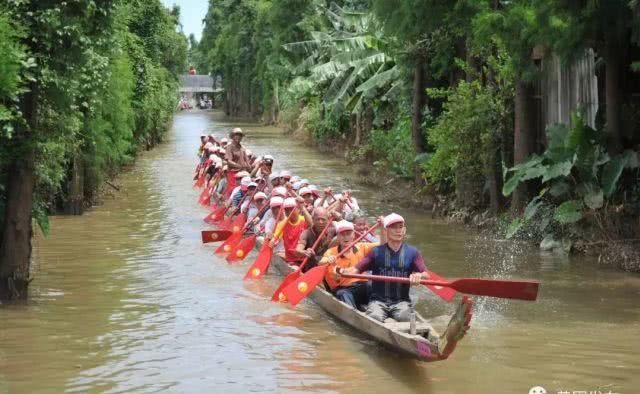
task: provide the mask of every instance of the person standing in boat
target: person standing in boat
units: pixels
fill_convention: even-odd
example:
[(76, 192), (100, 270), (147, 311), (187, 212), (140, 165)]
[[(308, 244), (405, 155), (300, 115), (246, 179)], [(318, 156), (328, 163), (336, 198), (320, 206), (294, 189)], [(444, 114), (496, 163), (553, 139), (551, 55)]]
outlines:
[(234, 128), (230, 134), (232, 142), (226, 146), (225, 151), (226, 160), (229, 170), (227, 177), (227, 187), (225, 191), (225, 197), (228, 198), (236, 185), (236, 179), (235, 174), (240, 171), (251, 171), (251, 167), (246, 153), (246, 149), (242, 146), (241, 142), (244, 136), (243, 131), (239, 128)]
[[(411, 285), (419, 285), (420, 281), (429, 278), (423, 257), (416, 248), (404, 242), (406, 235), (405, 219), (398, 214), (392, 213), (384, 218), (383, 222), (387, 237), (386, 242), (374, 248), (354, 267), (347, 268), (341, 271), (350, 274), (357, 274), (362, 272), (371, 271), (373, 275), (377, 275), (401, 277), (409, 277)], [(409, 295), (410, 285), (397, 283), (373, 281), (372, 285), (371, 300), (367, 308), (367, 315), (383, 323), (388, 318), (392, 318), (397, 321), (409, 321), (411, 310), (411, 301)]]
[[(336, 269), (345, 269), (356, 266), (361, 260), (365, 258), (378, 243), (360, 242), (354, 245), (351, 250), (347, 252), (341, 257), (335, 257), (355, 239), (354, 224), (345, 220), (343, 220), (335, 224), (336, 232), (337, 245), (327, 250), (318, 264), (329, 264), (335, 266), (328, 270), (325, 279), (332, 291), (339, 300), (356, 309), (366, 306), (369, 302), (370, 287), (367, 280), (363, 279), (343, 278), (336, 273)], [(378, 219), (382, 222), (382, 217)]]

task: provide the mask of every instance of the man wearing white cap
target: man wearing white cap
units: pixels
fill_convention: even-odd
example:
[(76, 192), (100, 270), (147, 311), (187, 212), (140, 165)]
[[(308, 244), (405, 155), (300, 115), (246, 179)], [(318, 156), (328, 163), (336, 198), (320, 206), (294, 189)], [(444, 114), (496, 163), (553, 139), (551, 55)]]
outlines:
[(261, 192), (256, 192), (251, 200), (246, 199), (243, 203), (241, 207), (241, 213), (245, 213), (247, 220), (252, 222), (252, 225), (248, 228), (253, 231), (253, 226), (261, 220), (260, 216), (264, 215), (267, 202), (267, 197), (265, 193)]
[(265, 214), (259, 222), (258, 226), (266, 235), (270, 235), (274, 231), (277, 221), (281, 219), (281, 217), (276, 219), (284, 202), (284, 198), (277, 196), (270, 198), (269, 204), (270, 208)]
[(275, 246), (275, 241), (282, 239), (283, 242), (284, 252), (281, 256), (290, 264), (298, 264), (302, 261), (304, 257), (299, 255), (296, 250), (298, 240), (303, 231), (309, 226), (304, 216), (300, 214), (297, 200), (291, 197), (284, 200), (283, 206), (285, 218), (278, 223), (274, 235), (274, 240), (272, 246)]
[(318, 264), (330, 264), (334, 266), (327, 271), (325, 279), (332, 291), (338, 299), (356, 309), (366, 306), (369, 301), (369, 287), (367, 280), (347, 278), (341, 277), (336, 274), (336, 268), (345, 269), (356, 266), (358, 262), (365, 258), (378, 243), (360, 242), (353, 246), (351, 250), (347, 252), (342, 256), (335, 258), (338, 254), (353, 242), (355, 238), (355, 233), (353, 224), (347, 221), (343, 220), (336, 223), (336, 236), (338, 245), (327, 250)]
[(266, 155), (257, 160), (251, 173), (253, 176), (265, 179), (271, 181), (270, 175), (272, 175), (272, 169), (274, 158), (270, 155)]
[(315, 196), (313, 192), (310, 188), (306, 187), (304, 187), (299, 190), (299, 194), (304, 200), (305, 204), (305, 208), (308, 210), (313, 211), (314, 207), (314, 204)]
[[(414, 247), (405, 243), (406, 229), (404, 218), (398, 214), (392, 213), (384, 218), (383, 222), (386, 232), (387, 242), (374, 248), (354, 267), (343, 269), (344, 273), (356, 273), (371, 271), (373, 275), (408, 277), (412, 285), (418, 285), (422, 279), (428, 279), (427, 271), (424, 260), (419, 251)], [(411, 310), (411, 300), (409, 296), (409, 290), (410, 286), (406, 284), (377, 281), (372, 281), (371, 300), (367, 309), (367, 313), (370, 317), (383, 322), (388, 318), (392, 318), (398, 321), (409, 321)]]
[(256, 183), (252, 181), (250, 177), (242, 177), (239, 188), (231, 197), (231, 202), (232, 206), (239, 208), (240, 200), (241, 202), (246, 195), (255, 193), (257, 187)]

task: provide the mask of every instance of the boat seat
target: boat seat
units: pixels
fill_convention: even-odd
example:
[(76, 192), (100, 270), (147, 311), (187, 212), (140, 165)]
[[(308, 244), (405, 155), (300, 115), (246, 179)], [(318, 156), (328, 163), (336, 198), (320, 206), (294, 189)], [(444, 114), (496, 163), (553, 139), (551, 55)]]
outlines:
[[(393, 330), (402, 332), (409, 333), (410, 327), (410, 322), (398, 322), (392, 319), (387, 319), (384, 323), (385, 327)], [(433, 328), (430, 324), (426, 322), (416, 322), (416, 334), (420, 335), (424, 333), (428, 332)]]

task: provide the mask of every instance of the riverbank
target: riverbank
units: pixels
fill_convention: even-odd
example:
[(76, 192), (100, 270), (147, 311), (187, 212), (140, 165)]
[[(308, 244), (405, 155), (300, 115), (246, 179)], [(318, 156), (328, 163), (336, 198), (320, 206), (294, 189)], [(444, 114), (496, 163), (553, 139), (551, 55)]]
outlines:
[[(370, 155), (363, 157), (355, 153), (354, 141), (343, 138), (336, 138), (320, 141), (314, 138), (312, 131), (306, 128), (305, 122), (298, 119), (294, 122), (279, 124), (285, 133), (323, 153), (331, 154), (344, 160), (350, 165), (355, 167), (358, 176), (357, 182), (376, 188), (382, 195), (382, 201), (394, 203), (407, 208), (416, 209), (451, 223), (461, 224), (479, 231), (484, 235), (493, 239), (504, 239), (509, 230), (509, 224), (514, 218), (507, 212), (493, 216), (488, 208), (475, 210), (458, 208), (453, 193), (438, 193), (433, 186), (425, 185), (418, 188), (413, 180), (394, 174), (387, 167), (376, 165), (377, 158)], [(640, 273), (640, 239), (626, 237), (619, 239), (602, 237), (603, 231), (596, 231), (603, 228), (602, 219), (591, 216), (584, 219), (584, 232), (575, 234), (569, 246), (562, 242), (550, 242), (534, 240), (522, 235), (521, 239), (540, 246), (544, 250), (588, 256), (597, 260), (599, 267), (612, 268), (633, 273)], [(628, 227), (635, 225), (622, 215), (618, 218), (610, 219), (607, 225), (623, 227), (629, 232)], [(622, 234), (623, 230), (610, 232)], [(640, 231), (640, 221), (636, 224)]]

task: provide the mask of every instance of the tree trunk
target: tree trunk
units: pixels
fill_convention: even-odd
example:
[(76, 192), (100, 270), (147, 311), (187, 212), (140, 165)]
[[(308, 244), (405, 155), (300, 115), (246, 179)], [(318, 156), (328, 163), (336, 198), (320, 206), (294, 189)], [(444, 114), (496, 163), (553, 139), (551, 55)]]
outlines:
[(6, 196), (6, 213), (2, 240), (0, 246), (0, 300), (27, 299), (27, 289), (29, 281), (29, 271), (32, 248), (31, 242), (32, 232), (32, 217), (33, 195), (35, 184), (35, 173), (31, 154), (23, 159), (15, 161), (10, 165)]
[(605, 71), (606, 128), (608, 135), (608, 148), (609, 154), (613, 155), (622, 151), (622, 136), (620, 110), (623, 100), (623, 89), (621, 83), (621, 72), (622, 65), (620, 60), (621, 52), (618, 44), (609, 42), (604, 49)]
[(33, 231), (32, 222), (33, 197), (35, 186), (35, 157), (31, 140), (32, 132), (37, 126), (38, 85), (34, 81), (29, 85), (30, 91), (24, 97), (22, 110), (28, 125), (20, 130), (13, 142), (15, 151), (21, 150), (25, 153), (12, 159), (8, 167), (8, 175), (6, 189), (5, 221), (0, 242), (0, 300), (7, 300), (26, 299), (28, 294), (30, 263), (32, 248), (31, 240)]
[(273, 125), (277, 125), (279, 120), (279, 105), (280, 107), (279, 98), (279, 82), (276, 78), (273, 83), (273, 93), (271, 109), (271, 122)]
[[(533, 112), (532, 98), (534, 89), (532, 84), (521, 79), (518, 79), (515, 87), (515, 108), (514, 113), (515, 117), (514, 148), (514, 166), (527, 160), (532, 153), (534, 148), (535, 136), (535, 118)], [(528, 203), (529, 195), (528, 185), (522, 182), (513, 193), (512, 198), (511, 208), (514, 213), (520, 213)]]
[[(416, 155), (425, 152), (425, 148), (424, 135), (422, 129), (422, 111), (425, 105), (426, 100), (424, 74), (424, 67), (425, 61), (422, 56), (418, 56), (414, 69), (412, 107), (412, 138)], [(419, 185), (422, 181), (422, 174), (420, 166), (416, 164), (414, 167), (415, 174), (415, 182)]]
[(502, 205), (502, 173), (501, 162), (500, 141), (494, 136), (491, 142), (490, 151), (488, 152), (487, 163), (487, 180), (489, 196), (490, 212), (494, 217), (498, 214)]
[(64, 204), (64, 213), (71, 215), (82, 215), (83, 211), (84, 193), (84, 166), (81, 158), (77, 154), (72, 161), (72, 170), (71, 179), (69, 180), (67, 198)]
[(362, 122), (362, 113), (358, 111), (355, 115), (355, 134), (354, 147), (359, 147), (361, 143), (362, 127), (363, 127)]

